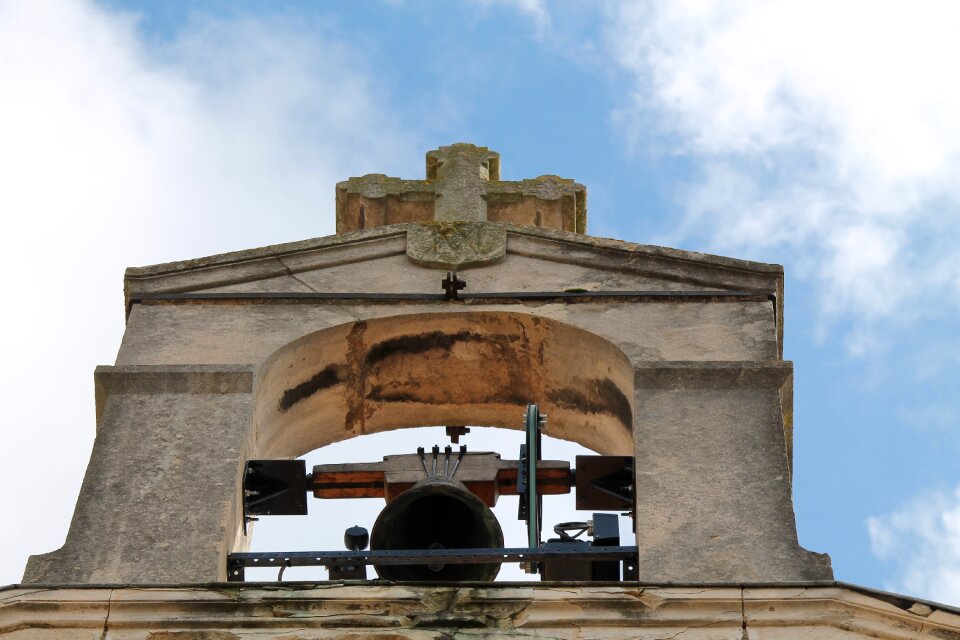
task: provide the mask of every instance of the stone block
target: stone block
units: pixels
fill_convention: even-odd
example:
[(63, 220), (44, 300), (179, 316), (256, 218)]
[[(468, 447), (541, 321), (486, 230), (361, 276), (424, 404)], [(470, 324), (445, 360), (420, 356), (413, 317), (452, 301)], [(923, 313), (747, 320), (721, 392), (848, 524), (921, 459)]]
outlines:
[(231, 550), (239, 519), (236, 507), (244, 444), (249, 432), (252, 374), (230, 367), (197, 366), (193, 367), (132, 367), (126, 370), (105, 368), (98, 375), (101, 405), (97, 437), (66, 542), (61, 550), (29, 558), (23, 583), (165, 583), (208, 582), (225, 576), (226, 553)]
[(786, 442), (779, 402), (779, 388), (790, 372), (790, 362), (763, 363), (654, 363), (637, 371), (635, 396), (636, 518), (640, 581), (653, 584), (685, 581), (694, 577), (703, 582), (795, 581), (833, 579), (828, 557), (803, 550), (797, 543)]

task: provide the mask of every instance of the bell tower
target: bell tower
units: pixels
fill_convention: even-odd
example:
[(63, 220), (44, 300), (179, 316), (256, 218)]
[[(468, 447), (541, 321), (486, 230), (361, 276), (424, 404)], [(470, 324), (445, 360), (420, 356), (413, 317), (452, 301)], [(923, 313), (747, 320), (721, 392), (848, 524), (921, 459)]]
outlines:
[(290, 458), (338, 440), (378, 431), (431, 424), (470, 424), (519, 428), (519, 417), (530, 403), (549, 416), (545, 433), (579, 442), (603, 454), (633, 457), (631, 508), (638, 537), (637, 578), (648, 582), (830, 579), (829, 560), (797, 546), (790, 491), (791, 365), (781, 359), (781, 267), (585, 237), (585, 188), (554, 175), (512, 182), (500, 180), (500, 154), (466, 143), (428, 152), (424, 181), (373, 175), (350, 179), (337, 186), (337, 236), (174, 264), (127, 270), (127, 327), (116, 365), (97, 369), (98, 437), (65, 548), (31, 560), (24, 581), (164, 583), (208, 582), (226, 578), (228, 555), (245, 547), (242, 481), (247, 459)]
[[(427, 152), (425, 179), (400, 179), (377, 174), (348, 179), (336, 186), (336, 236), (126, 270), (126, 329), (115, 364), (96, 368), (96, 441), (64, 547), (30, 558), (20, 591), (6, 600), (22, 628), (71, 628), (66, 611), (84, 610), (93, 627), (135, 629), (169, 633), (163, 637), (367, 637), (451, 638), (465, 628), (512, 635), (621, 637), (652, 626), (672, 637), (692, 626), (709, 627), (724, 637), (746, 638), (749, 625), (785, 628), (831, 626), (842, 616), (848, 632), (913, 623), (912, 613), (834, 582), (829, 558), (798, 545), (791, 493), (793, 363), (783, 360), (783, 269), (779, 266), (586, 236), (586, 189), (572, 180), (552, 176), (502, 181), (500, 154), (468, 143)], [(301, 512), (313, 498), (342, 498), (381, 496), (387, 505), (372, 530), (348, 529), (345, 550), (287, 549), (259, 556), (247, 552), (249, 518)], [(367, 434), (427, 425), (513, 427), (524, 447), (518, 459), (460, 448), (372, 452), (369, 459), (307, 469), (295, 458), (321, 446)], [(539, 536), (548, 518), (538, 499), (548, 493), (575, 492), (594, 542), (546, 541)], [(298, 561), (326, 566), (331, 583), (257, 585), (243, 582), (243, 568), (254, 563)], [(530, 535), (526, 547), (505, 550), (488, 505), (515, 494)], [(540, 433), (579, 442), (599, 455), (571, 461), (541, 459)], [(441, 540), (416, 531), (437, 509), (466, 514), (456, 522), (473, 522)], [(524, 562), (532, 581), (519, 586), (490, 582), (501, 562)], [(629, 518), (637, 546), (620, 547), (609, 519)], [(42, 591), (60, 614), (47, 614), (30, 604)], [(803, 585), (788, 611), (780, 585)], [(471, 563), (480, 569), (458, 572), (449, 568)], [(61, 585), (81, 586), (83, 598)]]

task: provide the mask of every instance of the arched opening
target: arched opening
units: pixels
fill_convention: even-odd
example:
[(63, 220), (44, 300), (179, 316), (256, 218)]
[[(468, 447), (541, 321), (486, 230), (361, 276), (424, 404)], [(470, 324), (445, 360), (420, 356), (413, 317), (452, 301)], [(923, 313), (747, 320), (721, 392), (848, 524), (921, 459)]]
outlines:
[[(595, 453), (633, 456), (633, 369), (627, 357), (613, 344), (582, 329), (543, 317), (507, 312), (469, 311), (403, 315), (354, 322), (311, 333), (277, 351), (259, 371), (250, 458), (295, 458), (314, 451), (320, 456), (307, 458), (309, 464), (379, 461), (384, 455), (414, 453), (417, 446), (444, 445), (443, 430), (416, 443), (409, 432), (390, 434), (386, 432), (432, 425), (496, 427), (521, 430), (527, 403), (537, 403), (548, 416), (544, 436), (576, 443)], [(359, 522), (334, 522), (328, 506), (314, 501), (310, 508), (324, 512), (320, 526), (327, 534), (310, 544), (310, 524), (283, 519), (288, 531), (280, 535), (259, 536), (256, 547), (263, 551), (341, 549), (344, 526), (370, 526), (370, 514), (345, 512)], [(504, 460), (516, 458), (522, 437), (505, 438), (502, 431), (496, 443), (478, 446), (500, 453)], [(497, 514), (502, 526), (515, 524), (517, 501), (510, 498), (497, 506), (511, 515)], [(569, 520), (574, 510), (573, 500), (554, 502)], [(355, 439), (364, 455), (350, 458), (348, 442)], [(524, 579), (518, 571), (505, 567), (501, 579)], [(566, 517), (550, 515), (543, 532), (549, 537), (552, 525)], [(364, 508), (382, 509), (383, 501), (367, 500)], [(284, 549), (264, 549), (261, 544), (292, 544)], [(478, 451), (474, 434), (466, 441), (472, 451)], [(297, 576), (291, 573), (290, 579), (319, 579), (320, 575)], [(388, 448), (391, 434), (402, 447)], [(572, 463), (573, 453), (558, 458)]]
[(480, 425), (518, 429), (526, 403), (535, 402), (550, 416), (545, 435), (577, 442), (594, 451), (612, 455), (633, 455), (633, 370), (626, 356), (615, 345), (587, 331), (551, 319), (519, 313), (470, 311), (393, 316), (339, 325), (306, 336), (278, 350), (261, 369), (257, 387), (253, 448), (255, 458), (296, 457), (326, 445), (365, 434), (426, 425)]
[[(384, 499), (324, 500), (309, 498), (307, 516), (263, 518), (252, 526), (250, 551), (305, 550), (342, 550), (344, 529), (354, 525), (370, 528), (385, 505)], [(421, 427), (362, 436), (319, 448), (300, 457), (305, 460), (309, 471), (315, 465), (376, 458), (384, 454), (410, 453), (420, 446), (444, 445), (448, 440), (443, 427)], [(472, 451), (497, 451), (506, 459), (516, 459), (523, 434), (513, 430), (470, 426), (471, 432), (460, 440)], [(551, 527), (559, 522), (580, 521), (591, 518), (591, 512), (577, 510), (573, 493), (544, 497), (544, 539), (555, 537)], [(526, 524), (517, 518), (518, 496), (501, 496), (493, 510), (502, 528), (506, 547), (521, 547), (526, 545)], [(549, 437), (543, 437), (544, 459), (559, 459), (573, 461), (576, 455), (589, 455), (597, 453), (576, 443)], [(283, 581), (322, 581), (328, 579), (327, 569), (317, 566), (287, 568), (283, 576)], [(537, 580), (537, 576), (528, 575), (515, 563), (504, 563), (495, 579), (499, 582)], [(248, 568), (246, 580), (251, 581), (275, 581), (278, 575), (278, 567)], [(620, 518), (621, 545), (633, 545), (635, 541), (630, 518)], [(369, 577), (376, 577), (371, 568)]]

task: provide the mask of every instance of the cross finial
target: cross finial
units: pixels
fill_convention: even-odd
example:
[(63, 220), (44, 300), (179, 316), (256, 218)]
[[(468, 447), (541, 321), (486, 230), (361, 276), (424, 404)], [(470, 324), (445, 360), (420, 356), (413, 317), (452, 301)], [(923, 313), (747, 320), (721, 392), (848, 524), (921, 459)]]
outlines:
[(500, 222), (585, 233), (586, 213), (586, 189), (573, 181), (550, 175), (519, 181), (500, 181), (500, 154), (487, 148), (459, 142), (426, 153), (426, 180), (405, 180), (374, 173), (337, 184), (337, 233), (354, 231), (390, 224), (409, 222)]
[(499, 181), (499, 154), (486, 148), (464, 143), (459, 143), (428, 152), (426, 156), (426, 176), (428, 182), (433, 181), (436, 198), (434, 219), (438, 221), (483, 221), (487, 219), (487, 209), (484, 197), (486, 190), (486, 183), (492, 180)]

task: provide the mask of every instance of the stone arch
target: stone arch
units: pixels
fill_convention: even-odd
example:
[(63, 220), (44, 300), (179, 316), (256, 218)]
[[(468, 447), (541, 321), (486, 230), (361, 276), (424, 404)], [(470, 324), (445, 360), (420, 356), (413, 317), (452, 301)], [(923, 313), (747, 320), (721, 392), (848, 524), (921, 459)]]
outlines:
[(353, 322), (317, 331), (288, 344), (270, 356), (258, 373), (252, 457), (295, 457), (322, 446), (361, 435), (424, 425), (472, 425), (520, 428), (525, 404), (537, 401), (549, 417), (546, 433), (606, 454), (633, 455), (633, 368), (624, 353), (610, 342), (585, 330), (550, 319), (521, 313), (468, 311), (402, 315)]

